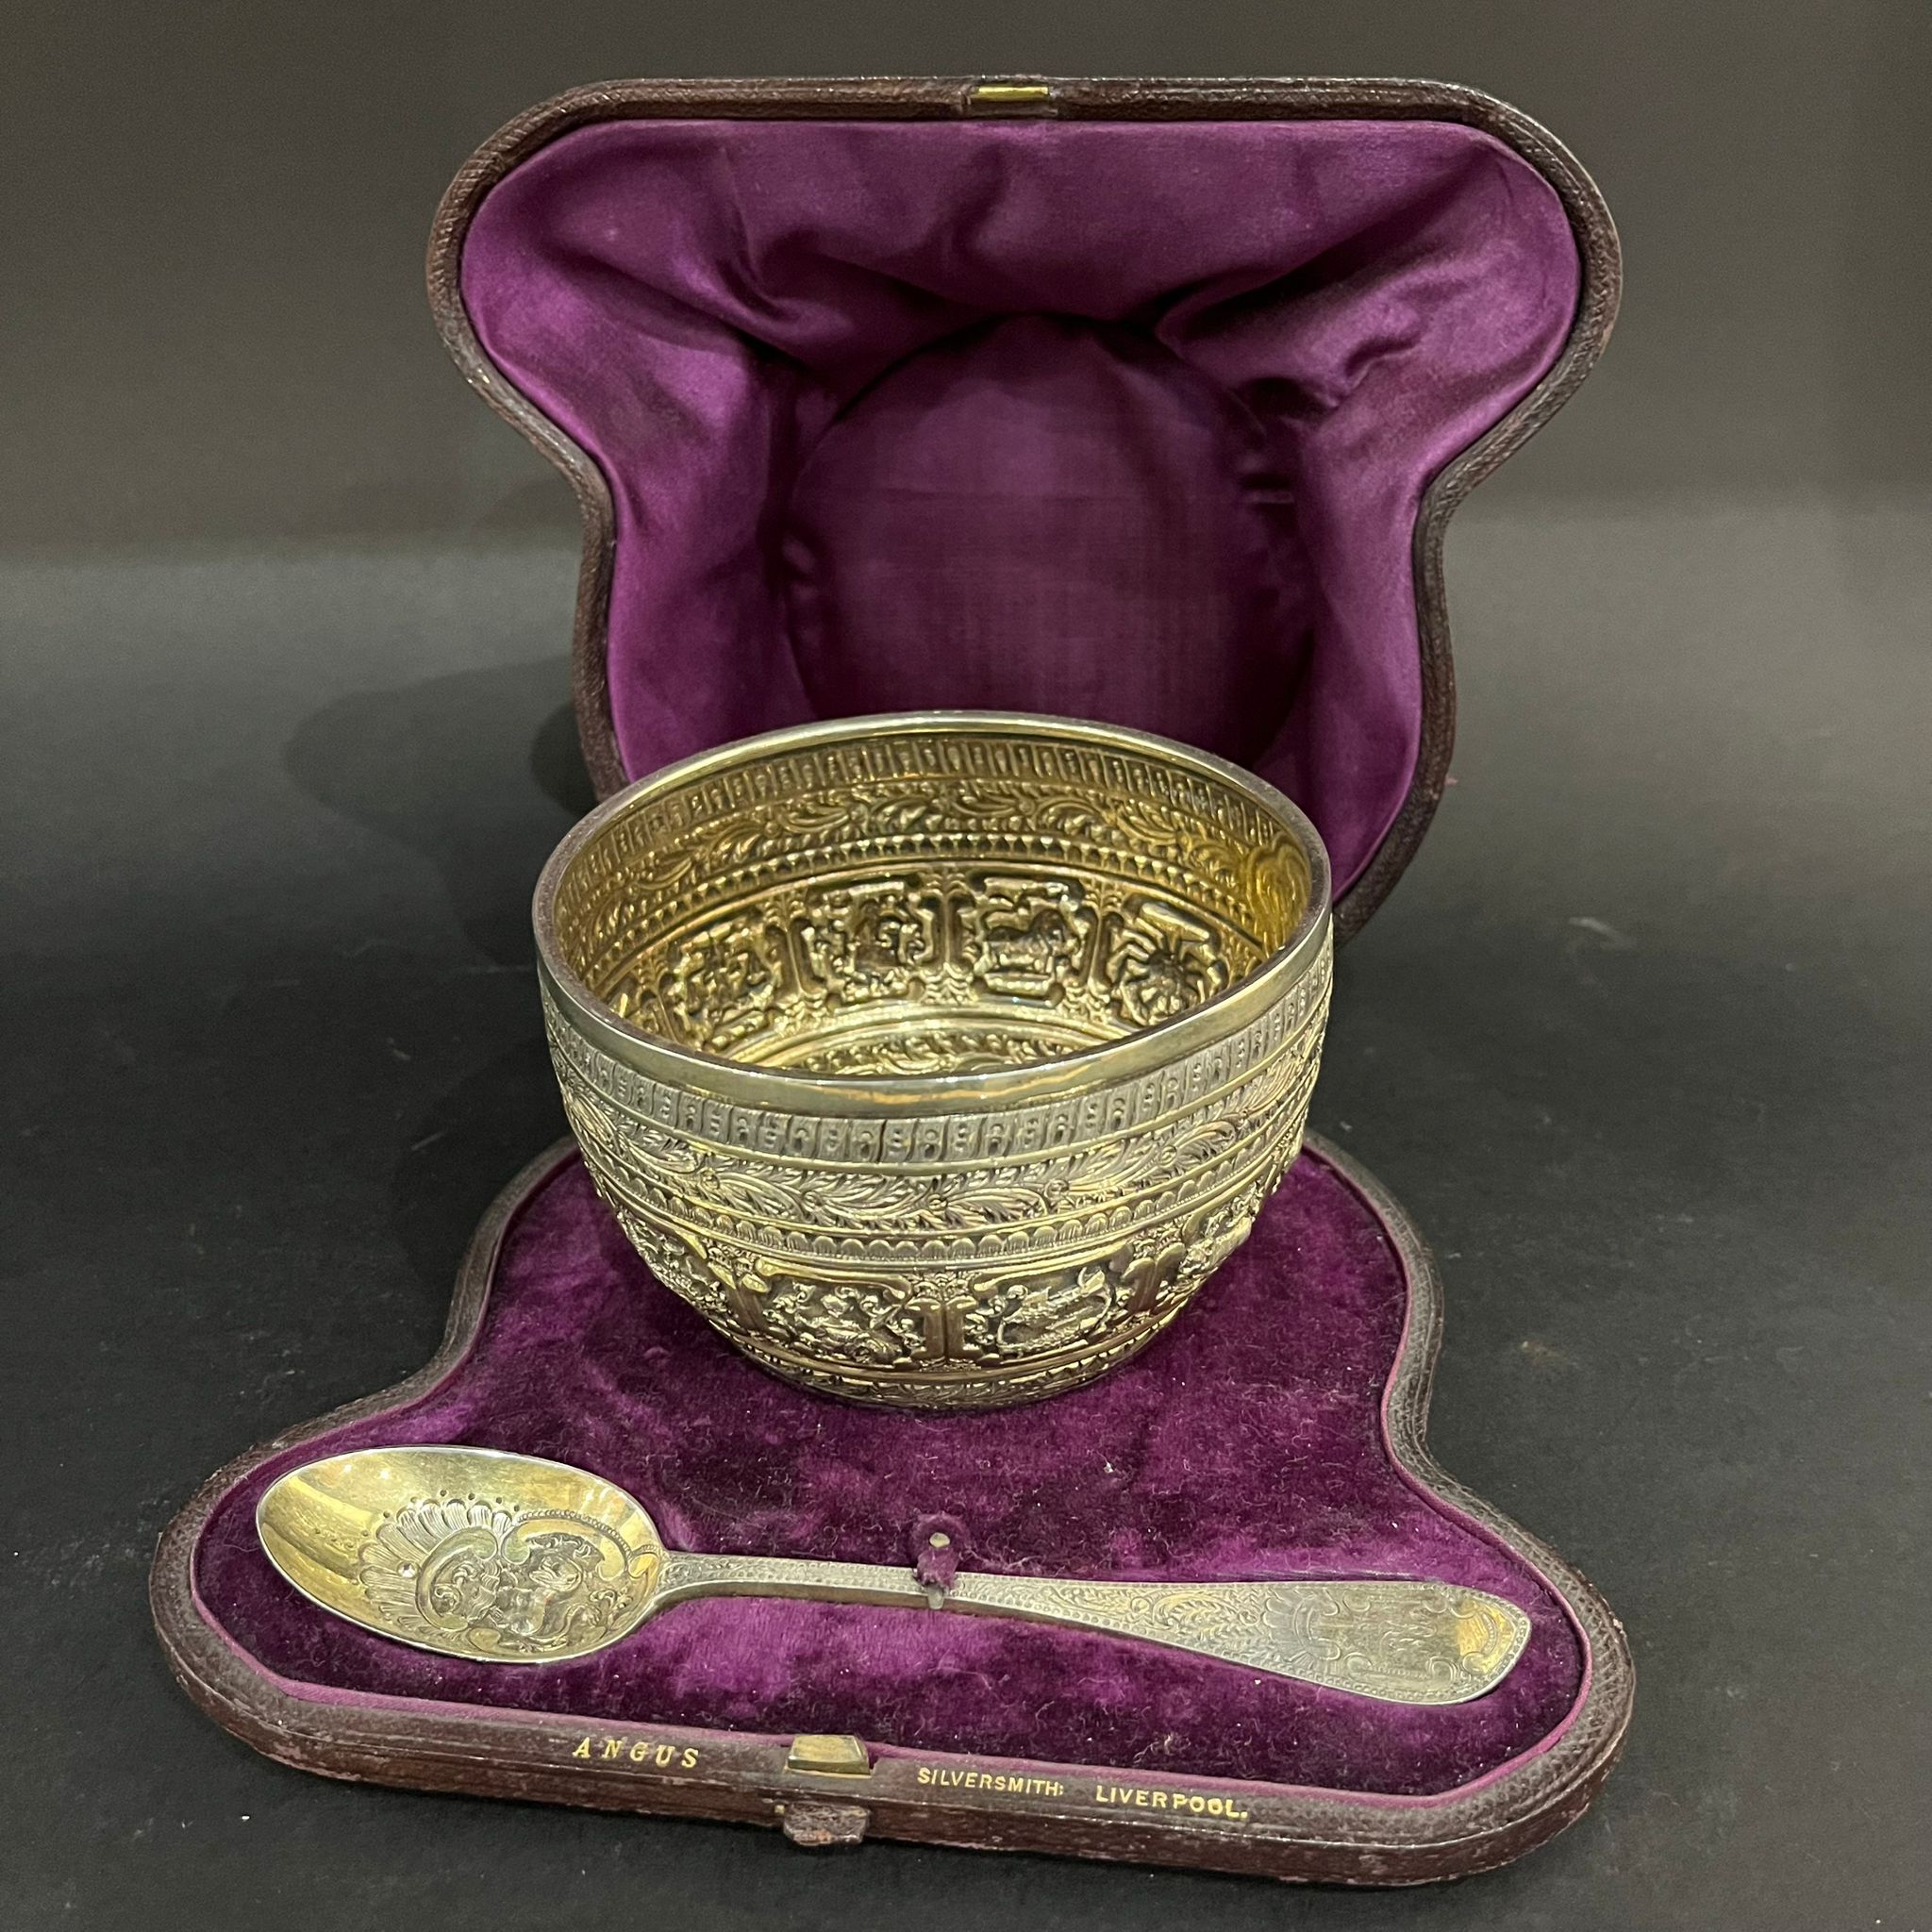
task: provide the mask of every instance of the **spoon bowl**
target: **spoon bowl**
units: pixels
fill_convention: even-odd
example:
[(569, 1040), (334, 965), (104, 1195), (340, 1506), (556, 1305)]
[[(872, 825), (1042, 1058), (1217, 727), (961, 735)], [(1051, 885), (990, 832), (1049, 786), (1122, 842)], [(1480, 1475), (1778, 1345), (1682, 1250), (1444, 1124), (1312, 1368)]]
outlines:
[(578, 1468), (536, 1457), (466, 1446), (361, 1451), (315, 1462), (283, 1475), (263, 1494), (257, 1510), (258, 1533), (268, 1556), (289, 1583), (324, 1608), (416, 1647), (485, 1660), (558, 1661), (598, 1650), (628, 1634), (650, 1613), (664, 1569), (665, 1549), (648, 1514), (627, 1492)]

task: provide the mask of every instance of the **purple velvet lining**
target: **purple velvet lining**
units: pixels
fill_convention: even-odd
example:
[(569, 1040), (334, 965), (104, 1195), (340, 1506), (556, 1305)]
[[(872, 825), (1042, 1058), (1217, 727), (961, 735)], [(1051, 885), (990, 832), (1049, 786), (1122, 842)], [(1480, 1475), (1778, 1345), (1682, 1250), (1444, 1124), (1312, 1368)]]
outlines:
[[(1381, 1396), (1407, 1319), (1407, 1276), (1379, 1220), (1358, 1191), (1316, 1157), (1304, 1156), (1242, 1247), (1168, 1336), (1091, 1390), (991, 1416), (920, 1417), (862, 1409), (794, 1391), (748, 1365), (646, 1274), (571, 1160), (537, 1191), (507, 1236), (481, 1330), (465, 1358), (430, 1395), (274, 1458), (218, 1503), (195, 1554), (195, 1589), (209, 1616), (242, 1652), (282, 1677), (337, 1698), (400, 1697), (623, 1722), (775, 1733), (852, 1732), (882, 1745), (1412, 1796), (1456, 1790), (1546, 1741), (1566, 1721), (1585, 1679), (1585, 1651), (1565, 1609), (1537, 1571), (1415, 1491), (1389, 1461), (1381, 1424)], [(968, 1566), (1036, 1574), (1233, 1579), (1301, 1574), (1427, 1574), (1491, 1590), (1529, 1611), (1534, 1634), (1517, 1671), (1490, 1697), (1441, 1710), (1405, 1710), (1113, 1639), (921, 1611), (735, 1599), (678, 1606), (608, 1653), (572, 1664), (521, 1670), (458, 1663), (388, 1642), (315, 1609), (278, 1578), (256, 1542), (251, 1512), (273, 1476), (310, 1457), (394, 1441), (462, 1441), (548, 1456), (588, 1467), (632, 1491), (675, 1547), (903, 1563), (922, 1518), (954, 1518)]]
[(941, 704), (1088, 715), (1169, 733), (1255, 766), (1310, 811), (1344, 888), (1366, 865), (1410, 788), (1423, 707), (1409, 547), (1427, 480), (1526, 393), (1557, 355), (1577, 301), (1579, 258), (1560, 203), (1533, 167), (1488, 135), (1445, 122), (964, 124), (637, 121), (591, 125), (548, 143), (489, 192), (463, 247), (462, 294), (485, 349), (519, 389), (596, 458), (611, 487), (618, 530), (607, 656), (619, 752), (632, 775), (720, 741), (816, 716)]

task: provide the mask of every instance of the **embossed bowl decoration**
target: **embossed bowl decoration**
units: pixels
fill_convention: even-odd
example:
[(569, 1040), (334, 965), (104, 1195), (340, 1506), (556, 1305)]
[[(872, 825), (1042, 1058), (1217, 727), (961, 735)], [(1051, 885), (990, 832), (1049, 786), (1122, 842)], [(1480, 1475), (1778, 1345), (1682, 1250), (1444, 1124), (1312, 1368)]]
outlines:
[(1328, 1004), (1331, 958), (1328, 862), (1315, 829), (1282, 794), (1208, 754), (1122, 728), (1021, 715), (940, 712), (827, 722), (736, 743), (662, 770), (603, 804), (561, 843), (538, 885), (535, 916), (547, 1028), (568, 1115), (599, 1191), (652, 1272), (761, 1366), (811, 1389), (873, 1403), (960, 1408), (1024, 1401), (1085, 1383), (1146, 1344), (1241, 1241), (1300, 1146)]

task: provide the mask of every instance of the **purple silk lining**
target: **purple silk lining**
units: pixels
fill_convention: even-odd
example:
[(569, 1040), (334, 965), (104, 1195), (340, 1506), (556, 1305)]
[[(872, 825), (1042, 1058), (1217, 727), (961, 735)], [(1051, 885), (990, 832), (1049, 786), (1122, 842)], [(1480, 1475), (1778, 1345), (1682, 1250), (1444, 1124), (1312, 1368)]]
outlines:
[[(1536, 1570), (1412, 1488), (1388, 1458), (1381, 1399), (1407, 1319), (1407, 1277), (1376, 1213), (1345, 1178), (1305, 1155), (1241, 1248), (1167, 1336), (1094, 1387), (1033, 1407), (983, 1416), (916, 1416), (863, 1409), (792, 1390), (748, 1365), (644, 1271), (571, 1159), (538, 1189), (507, 1235), (480, 1330), (466, 1357), (430, 1394), (276, 1457), (219, 1501), (195, 1554), (197, 1597), (230, 1642), (300, 1691), (337, 1700), (415, 1699), (628, 1724), (857, 1735), (887, 1746), (1414, 1796), (1458, 1789), (1549, 1740), (1567, 1721), (1586, 1676), (1582, 1640)], [(902, 1563), (921, 1519), (954, 1518), (968, 1567), (1047, 1574), (1194, 1579), (1423, 1574), (1491, 1590), (1527, 1610), (1534, 1631), (1522, 1663), (1489, 1697), (1444, 1710), (1406, 1710), (1103, 1636), (912, 1610), (724, 1598), (678, 1606), (608, 1652), (570, 1664), (519, 1669), (466, 1664), (395, 1645), (315, 1609), (278, 1578), (255, 1540), (252, 1509), (269, 1480), (309, 1457), (388, 1441), (460, 1441), (546, 1456), (587, 1467), (636, 1493), (674, 1547)]]
[(1432, 475), (1526, 394), (1559, 352), (1578, 296), (1578, 253), (1557, 195), (1527, 163), (1488, 135), (1445, 122), (965, 124), (636, 121), (578, 128), (515, 166), (481, 203), (462, 251), (462, 294), (483, 346), (511, 382), (596, 459), (610, 488), (618, 531), (607, 643), (611, 708), (623, 764), (633, 776), (725, 740), (816, 717), (925, 706), (1000, 707), (1097, 718), (1165, 732), (1255, 767), (1310, 811), (1344, 887), (1365, 867), (1409, 791), (1423, 709), (1410, 551), (1419, 498)]

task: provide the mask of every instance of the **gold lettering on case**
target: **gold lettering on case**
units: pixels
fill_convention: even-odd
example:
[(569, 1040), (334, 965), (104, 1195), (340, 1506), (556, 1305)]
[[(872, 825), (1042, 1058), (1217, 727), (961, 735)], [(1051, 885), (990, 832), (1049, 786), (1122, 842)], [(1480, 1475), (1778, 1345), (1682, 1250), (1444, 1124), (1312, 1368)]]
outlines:
[(1130, 1786), (1099, 1782), (1094, 1788), (1093, 1801), (1102, 1806), (1137, 1807), (1179, 1815), (1223, 1819), (1232, 1822), (1248, 1822), (1249, 1810), (1233, 1798), (1182, 1789)]
[(1019, 1774), (922, 1765), (917, 1772), (917, 1784), (929, 1787), (993, 1791), (1014, 1795), (1056, 1797), (1065, 1796), (1067, 1788), (1062, 1781)]
[(697, 1767), (701, 1755), (695, 1747), (680, 1745), (652, 1738), (628, 1739), (617, 1737), (584, 1735), (568, 1755), (575, 1760), (623, 1760), (661, 1770), (673, 1769), (689, 1770)]

